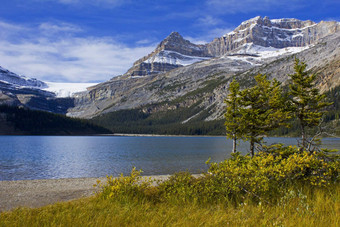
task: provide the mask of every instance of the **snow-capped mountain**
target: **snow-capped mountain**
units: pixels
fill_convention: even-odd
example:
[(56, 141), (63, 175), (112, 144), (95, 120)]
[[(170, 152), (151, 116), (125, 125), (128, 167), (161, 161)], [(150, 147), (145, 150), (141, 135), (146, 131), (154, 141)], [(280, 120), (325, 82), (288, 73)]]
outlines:
[(5, 86), (7, 90), (12, 90), (17, 92), (21, 89), (26, 91), (30, 90), (41, 91), (45, 91), (53, 94), (57, 97), (72, 97), (73, 94), (80, 92), (86, 91), (88, 87), (96, 85), (98, 83), (68, 83), (50, 82), (46, 82), (38, 80), (34, 78), (29, 78), (25, 76), (18, 75), (8, 70), (3, 68), (0, 65), (0, 90), (5, 88)]
[(5, 69), (0, 66), (0, 82), (11, 85), (13, 87), (19, 88), (22, 87), (34, 88), (39, 89), (48, 87), (47, 86), (47, 84), (42, 81), (38, 80), (34, 78), (28, 78), (24, 76), (20, 76), (14, 73), (9, 71), (10, 70)]
[(176, 68), (188, 65), (215, 57), (220, 57), (224, 55), (242, 54), (247, 55), (256, 55), (257, 57), (266, 58), (280, 56), (283, 54), (289, 54), (296, 53), (305, 49), (312, 45), (320, 39), (340, 30), (340, 24), (337, 22), (324, 22), (316, 23), (310, 20), (304, 21), (296, 19), (274, 19), (270, 20), (267, 16), (263, 18), (259, 16), (243, 22), (233, 31), (204, 45), (197, 45), (185, 39), (177, 32), (173, 32), (159, 44), (153, 52), (135, 62), (125, 75), (134, 77), (139, 76), (153, 75), (166, 72)]
[(69, 108), (74, 107), (74, 101), (72, 97), (75, 93), (86, 91), (87, 87), (95, 85), (94, 83), (64, 83), (44, 82), (36, 79), (18, 75), (4, 68), (0, 67), (0, 105), (2, 104), (20, 106), (24, 106), (33, 109), (41, 110), (58, 113), (65, 114)]
[(246, 44), (252, 44), (257, 46), (278, 48), (280, 49), (288, 47), (304, 47), (313, 44), (322, 38), (334, 33), (340, 29), (340, 23), (333, 21), (316, 23), (310, 20), (304, 21), (296, 19), (275, 19), (271, 20), (267, 17), (263, 18), (259, 16), (243, 22), (233, 31), (219, 38), (214, 39), (212, 42), (207, 44), (208, 53), (214, 56), (221, 56), (237, 49), (241, 48)]

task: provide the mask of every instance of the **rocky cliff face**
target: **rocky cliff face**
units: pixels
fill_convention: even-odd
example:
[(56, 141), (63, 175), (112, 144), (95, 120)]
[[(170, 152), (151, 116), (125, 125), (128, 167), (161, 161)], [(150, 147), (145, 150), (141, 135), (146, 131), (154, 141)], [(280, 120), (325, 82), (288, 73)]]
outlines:
[(202, 45), (198, 45), (194, 44), (189, 41), (184, 39), (180, 34), (176, 32), (172, 32), (169, 36), (162, 41), (153, 52), (146, 56), (136, 61), (131, 69), (129, 69), (125, 75), (132, 76), (143, 76), (157, 74), (166, 72), (178, 67), (188, 65), (198, 61), (205, 60), (211, 57), (207, 52), (206, 47)]
[(334, 33), (340, 29), (339, 22), (324, 22), (316, 23), (309, 20), (305, 21), (294, 19), (275, 19), (271, 20), (267, 17), (263, 18), (259, 16), (241, 23), (234, 31), (233, 31), (204, 45), (196, 45), (185, 39), (177, 32), (173, 32), (165, 39), (161, 42), (153, 52), (135, 62), (125, 75), (130, 76), (142, 76), (153, 75), (169, 71), (179, 67), (185, 66), (214, 57), (220, 57), (226, 54), (242, 53), (243, 54), (254, 54), (253, 49), (258, 47), (275, 48), (280, 49), (290, 47), (304, 47), (313, 44), (322, 38)]
[(277, 19), (271, 20), (267, 17), (256, 17), (254, 18), (243, 22), (233, 31), (219, 38), (214, 39), (212, 42), (207, 44), (208, 53), (215, 56), (221, 56), (229, 52), (234, 51), (243, 47), (247, 44), (251, 44), (266, 47), (280, 48), (293, 47), (302, 47), (307, 46), (316, 42), (320, 39), (334, 33), (340, 29), (340, 26), (338, 22), (325, 22), (323, 21), (318, 24), (309, 20), (305, 21), (294, 19)]

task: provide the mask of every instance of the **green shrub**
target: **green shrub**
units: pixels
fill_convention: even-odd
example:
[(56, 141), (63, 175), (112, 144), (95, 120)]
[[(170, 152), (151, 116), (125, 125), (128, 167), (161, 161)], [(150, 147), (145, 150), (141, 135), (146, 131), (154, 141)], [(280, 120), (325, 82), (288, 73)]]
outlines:
[(286, 192), (287, 188), (298, 185), (303, 185), (324, 187), (338, 180), (339, 172), (339, 160), (338, 156), (329, 156), (326, 151), (310, 153), (305, 151), (299, 152), (298, 148), (294, 146), (283, 147), (282, 145), (268, 147), (252, 158), (249, 156), (243, 156), (238, 153), (232, 155), (232, 158), (219, 163), (211, 163), (208, 172), (213, 176), (216, 187), (214, 191), (225, 195), (226, 193), (233, 194), (247, 194), (255, 199), (263, 198), (267, 200), (274, 200), (280, 197)]
[(209, 170), (204, 174), (199, 177), (194, 177), (186, 172), (176, 174), (172, 176), (167, 180), (162, 182), (158, 182), (158, 186), (154, 186), (153, 182), (149, 179), (143, 179), (140, 175), (141, 171), (132, 170), (130, 176), (126, 177), (122, 176), (118, 178), (108, 177), (107, 184), (103, 185), (101, 196), (105, 198), (113, 198), (118, 199), (130, 197), (130, 198), (147, 199), (156, 202), (164, 202), (176, 204), (187, 203), (203, 204), (210, 203), (231, 203), (236, 205), (248, 200), (255, 202), (277, 203), (289, 191), (296, 190), (300, 187), (324, 187), (338, 182), (340, 165), (339, 159), (339, 155), (330, 155), (328, 150), (312, 153), (300, 150), (294, 146), (285, 147), (281, 144), (267, 147), (252, 158), (248, 155), (244, 156), (238, 153), (232, 154), (232, 157), (219, 163), (209, 163)]
[(117, 199), (122, 199), (127, 197), (138, 198), (143, 198), (149, 197), (150, 191), (152, 191), (153, 185), (152, 187), (153, 180), (150, 178), (144, 178), (140, 175), (142, 171), (141, 170), (137, 171), (136, 168), (133, 168), (129, 176), (125, 176), (124, 177), (122, 173), (119, 178), (114, 178), (111, 176), (107, 176), (107, 180), (106, 184), (102, 184), (99, 180), (95, 186), (96, 187), (100, 187), (101, 191), (100, 196), (105, 199), (109, 199), (112, 198)]

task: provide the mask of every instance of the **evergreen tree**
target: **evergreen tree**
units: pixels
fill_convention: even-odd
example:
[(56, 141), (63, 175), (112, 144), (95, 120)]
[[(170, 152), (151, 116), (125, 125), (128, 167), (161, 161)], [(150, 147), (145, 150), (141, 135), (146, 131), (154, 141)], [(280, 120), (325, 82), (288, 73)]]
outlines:
[(292, 109), (299, 121), (301, 132), (301, 148), (306, 149), (308, 142), (306, 128), (316, 126), (320, 123), (323, 113), (322, 109), (327, 106), (332, 104), (325, 101), (326, 96), (320, 94), (319, 90), (315, 87), (316, 75), (314, 74), (309, 75), (305, 70), (307, 65), (303, 62), (301, 62), (296, 57), (294, 67), (295, 73), (290, 76), (292, 81), (291, 81), (289, 94), (292, 105)]
[(230, 84), (229, 89), (229, 93), (227, 97), (224, 101), (226, 104), (225, 121), (226, 132), (227, 138), (229, 138), (233, 140), (233, 148), (232, 152), (234, 153), (236, 152), (237, 140), (241, 138), (244, 125), (243, 123), (242, 125), (242, 116), (240, 110), (241, 106), (240, 105), (240, 86), (238, 82), (234, 81), (233, 80)]
[(239, 133), (250, 141), (250, 152), (253, 157), (254, 155), (255, 143), (260, 143), (265, 135), (270, 131), (283, 125), (287, 126), (286, 121), (290, 118), (290, 114), (286, 107), (286, 102), (281, 89), (280, 84), (277, 80), (271, 81), (267, 80), (266, 75), (258, 74), (260, 75), (255, 76), (256, 84), (255, 86), (241, 91), (239, 100), (240, 106), (239, 111), (242, 116), (238, 122), (242, 125), (237, 126), (243, 130)]

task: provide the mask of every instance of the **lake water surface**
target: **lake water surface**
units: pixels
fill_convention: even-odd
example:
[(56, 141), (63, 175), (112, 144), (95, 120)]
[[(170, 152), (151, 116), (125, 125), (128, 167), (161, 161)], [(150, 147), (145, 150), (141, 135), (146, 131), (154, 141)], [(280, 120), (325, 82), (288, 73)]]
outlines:
[[(188, 170), (193, 173), (198, 173), (207, 169), (206, 162), (210, 157), (212, 161), (221, 161), (230, 155), (232, 145), (232, 141), (222, 137), (126, 137), (104, 136), (0, 136), (0, 180), (54, 179), (58, 178), (103, 177), (107, 175), (117, 176), (121, 173), (128, 174), (133, 166), (143, 170), (143, 175), (171, 174), (175, 172)], [(266, 138), (268, 144), (281, 142), (288, 145), (293, 145), (297, 143), (297, 138)], [(323, 147), (334, 149), (340, 149), (340, 139), (329, 139), (323, 139)], [(247, 143), (241, 143), (239, 149), (245, 154), (249, 149)]]

